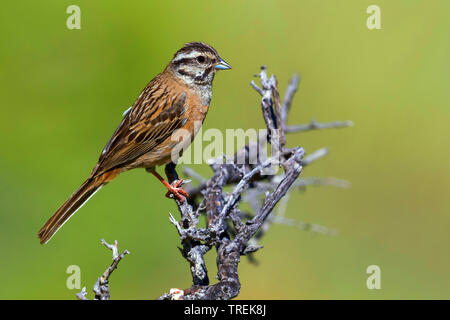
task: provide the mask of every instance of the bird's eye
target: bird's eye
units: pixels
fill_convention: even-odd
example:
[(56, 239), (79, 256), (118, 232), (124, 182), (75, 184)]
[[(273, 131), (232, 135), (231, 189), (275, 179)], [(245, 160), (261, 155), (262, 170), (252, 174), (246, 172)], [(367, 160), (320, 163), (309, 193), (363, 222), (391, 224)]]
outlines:
[(199, 63), (204, 63), (205, 61), (205, 57), (203, 56), (199, 56), (198, 55), (197, 60)]

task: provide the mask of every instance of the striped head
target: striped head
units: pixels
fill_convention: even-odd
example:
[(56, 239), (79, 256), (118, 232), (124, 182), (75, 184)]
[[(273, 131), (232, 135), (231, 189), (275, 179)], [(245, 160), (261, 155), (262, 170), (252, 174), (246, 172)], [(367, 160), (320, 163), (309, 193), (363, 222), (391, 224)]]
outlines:
[(197, 86), (211, 86), (215, 74), (217, 70), (222, 70), (231, 69), (231, 66), (226, 63), (219, 55), (215, 49), (205, 43), (197, 42), (192, 42), (184, 45), (184, 47), (177, 51), (169, 65), (170, 69), (174, 72), (175, 76), (187, 84)]

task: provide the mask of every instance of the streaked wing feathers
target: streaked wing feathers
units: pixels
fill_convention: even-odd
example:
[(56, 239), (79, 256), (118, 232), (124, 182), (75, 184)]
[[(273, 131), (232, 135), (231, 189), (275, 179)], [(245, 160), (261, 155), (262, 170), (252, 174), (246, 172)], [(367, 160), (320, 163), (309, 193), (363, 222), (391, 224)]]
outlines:
[(153, 99), (152, 94), (154, 91), (147, 92), (148, 101), (138, 101), (142, 98), (142, 94), (131, 110), (127, 113), (102, 152), (99, 161), (92, 174), (92, 176), (98, 175), (117, 167), (126, 164), (151, 151), (166, 139), (170, 138), (175, 131), (183, 126), (187, 119), (183, 116), (186, 110), (186, 100), (187, 96), (185, 92), (171, 97), (165, 96), (164, 102), (170, 102), (170, 104), (161, 104), (161, 99)]

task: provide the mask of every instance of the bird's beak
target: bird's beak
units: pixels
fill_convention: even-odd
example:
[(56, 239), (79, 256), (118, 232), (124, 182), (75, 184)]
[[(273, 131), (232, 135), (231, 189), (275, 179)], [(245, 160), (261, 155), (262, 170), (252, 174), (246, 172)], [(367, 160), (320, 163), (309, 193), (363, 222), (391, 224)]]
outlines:
[(232, 67), (222, 59), (220, 58), (219, 62), (216, 64), (214, 68), (220, 70), (224, 70), (231, 69)]

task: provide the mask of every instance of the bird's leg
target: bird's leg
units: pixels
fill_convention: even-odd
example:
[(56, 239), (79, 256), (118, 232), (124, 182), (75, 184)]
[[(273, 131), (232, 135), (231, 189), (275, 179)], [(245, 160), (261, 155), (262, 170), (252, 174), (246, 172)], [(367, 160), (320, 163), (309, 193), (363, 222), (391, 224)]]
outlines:
[[(188, 197), (188, 193), (186, 191), (179, 187), (183, 182), (183, 179), (179, 179), (178, 175), (175, 168), (176, 168), (176, 163), (172, 162), (169, 162), (165, 167), (165, 171), (167, 178), (167, 179), (171, 185), (175, 188), (177, 192), (182, 194), (186, 197)], [(169, 191), (166, 195), (167, 197), (171, 197), (170, 196), (171, 191), (169, 189)]]
[(176, 197), (182, 202), (184, 202), (184, 200), (183, 196), (187, 198), (188, 197), (188, 193), (181, 188), (180, 185), (182, 184), (183, 180), (176, 180), (170, 184), (166, 181), (165, 181), (163, 177), (156, 172), (155, 169), (147, 169), (147, 171), (153, 174), (159, 181), (165, 185), (168, 190), (167, 194), (166, 192), (166, 197), (171, 197), (171, 195), (175, 196)]
[(175, 181), (179, 180), (178, 174), (177, 173), (175, 169), (176, 165), (174, 162), (169, 162), (165, 167), (165, 172), (169, 183), (173, 183)]

